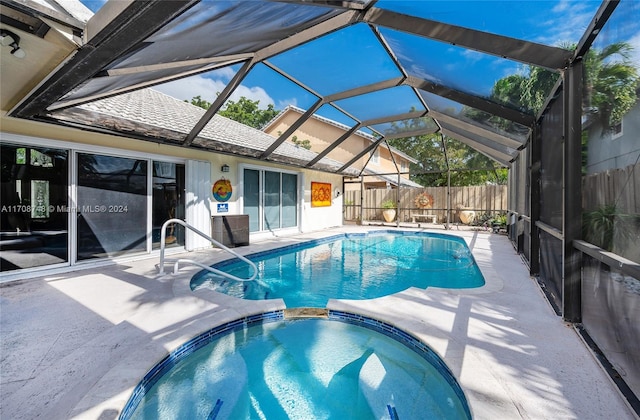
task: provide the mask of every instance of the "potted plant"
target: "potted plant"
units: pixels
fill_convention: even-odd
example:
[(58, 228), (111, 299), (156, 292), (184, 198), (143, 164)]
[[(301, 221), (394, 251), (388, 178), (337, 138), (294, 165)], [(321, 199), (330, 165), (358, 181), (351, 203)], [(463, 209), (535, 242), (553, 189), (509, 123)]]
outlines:
[(490, 220), (493, 233), (499, 233), (501, 229), (506, 229), (507, 222), (507, 218), (506, 214), (499, 214)]
[(386, 222), (392, 222), (395, 220), (396, 214), (396, 203), (392, 200), (388, 199), (390, 200), (384, 200), (381, 204), (381, 205), (383, 209), (383, 216)]

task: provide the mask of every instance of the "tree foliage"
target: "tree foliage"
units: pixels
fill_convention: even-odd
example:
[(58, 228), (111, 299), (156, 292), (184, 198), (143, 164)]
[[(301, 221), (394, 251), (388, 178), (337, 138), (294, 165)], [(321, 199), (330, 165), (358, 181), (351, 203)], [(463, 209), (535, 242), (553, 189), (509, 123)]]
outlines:
[[(620, 42), (611, 44), (601, 50), (591, 48), (585, 55), (583, 59), (584, 67), (584, 88), (583, 107), (586, 112), (597, 115), (605, 127), (611, 127), (620, 122), (622, 118), (637, 102), (637, 91), (640, 78), (637, 70), (631, 60), (633, 47), (630, 43)], [(497, 81), (492, 91), (490, 99), (496, 102), (506, 104), (519, 104), (520, 109), (526, 112), (540, 112), (559, 75), (535, 66), (528, 66), (522, 74), (508, 76)], [(568, 45), (565, 49), (572, 49), (576, 46)]]
[(311, 143), (311, 141), (307, 139), (301, 140), (298, 139), (296, 135), (292, 136), (291, 141), (296, 145), (300, 147), (302, 147), (308, 150), (310, 150), (312, 146)]
[(491, 159), (468, 146), (452, 138), (445, 136), (446, 153), (447, 159), (445, 157), (441, 133), (423, 135), (389, 140), (389, 144), (418, 160), (417, 164), (412, 164), (410, 170), (413, 181), (425, 186), (446, 186), (448, 182), (447, 163), (451, 170), (451, 186), (482, 185), (488, 183), (506, 184), (507, 176), (507, 169), (501, 168)]
[[(254, 101), (243, 96), (236, 102), (232, 100), (228, 100), (218, 114), (260, 130), (280, 112), (275, 109), (273, 104), (269, 104), (266, 109), (260, 109), (258, 100)], [(211, 103), (203, 99), (199, 95), (192, 98), (190, 103), (204, 109), (210, 109)]]
[(279, 113), (279, 111), (275, 109), (273, 104), (269, 104), (266, 109), (259, 109), (259, 101), (254, 101), (243, 96), (236, 102), (232, 100), (228, 100), (224, 107), (219, 112), (219, 114), (233, 120), (258, 129), (261, 129)]
[(601, 50), (590, 49), (584, 57), (585, 84), (584, 107), (590, 109), (596, 113), (605, 127), (609, 128), (619, 123), (623, 117), (637, 102), (637, 91), (640, 80), (638, 72), (631, 60), (633, 47), (630, 43), (620, 42), (611, 44)]
[[(446, 186), (448, 181), (447, 169), (451, 167), (451, 186), (480, 185), (490, 182), (502, 184), (506, 183), (507, 169), (500, 169), (498, 164), (491, 159), (463, 143), (444, 135), (447, 159), (445, 159), (443, 144), (443, 137), (439, 132), (388, 140), (389, 145), (403, 152), (417, 160), (417, 164), (412, 164), (410, 170), (412, 180), (425, 186)], [(417, 131), (427, 127), (425, 120), (421, 118), (415, 118), (391, 124), (391, 133)]]
[[(197, 106), (204, 109), (209, 109), (211, 105), (211, 103), (203, 99), (202, 99), (200, 95), (193, 97), (190, 102), (193, 105)], [(190, 101), (185, 100), (184, 102), (188, 102)]]

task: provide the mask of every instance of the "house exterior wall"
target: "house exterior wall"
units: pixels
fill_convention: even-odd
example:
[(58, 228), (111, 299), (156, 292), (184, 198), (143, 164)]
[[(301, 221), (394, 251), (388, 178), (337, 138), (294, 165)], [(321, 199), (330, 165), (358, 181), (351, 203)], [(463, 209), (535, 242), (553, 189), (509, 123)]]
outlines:
[[(345, 129), (315, 118), (310, 118), (296, 130), (288, 140), (295, 135), (299, 141), (308, 139), (311, 143), (311, 150), (319, 154), (345, 133)], [(354, 133), (332, 151), (326, 157), (342, 162), (347, 162), (371, 144), (371, 139), (362, 136)], [(381, 173), (397, 173), (396, 167), (391, 156), (391, 151), (385, 147), (379, 147), (379, 164), (369, 160), (368, 154), (359, 159), (356, 167), (362, 168), (366, 163), (368, 169)], [(300, 118), (301, 114), (289, 109), (277, 117), (275, 121), (263, 130), (274, 137), (279, 137)], [(404, 162), (408, 170), (409, 161), (400, 155), (394, 153), (394, 157), (399, 169)], [(409, 174), (401, 174), (402, 178), (409, 179)], [(367, 178), (366, 183), (373, 182), (373, 178)], [(383, 185), (386, 181), (381, 181)]]
[(640, 153), (640, 102), (623, 117), (622, 126), (622, 135), (615, 137), (612, 132), (604, 131), (602, 125), (597, 123), (590, 127), (588, 134), (587, 174), (593, 174), (613, 169), (618, 169), (635, 164)]
[[(311, 150), (317, 153), (321, 152), (329, 146), (336, 140), (346, 132), (342, 129), (310, 117), (301, 127), (296, 130), (288, 140), (291, 140), (291, 137), (296, 136), (298, 140), (309, 140), (311, 144)], [(369, 141), (359, 136), (352, 135), (333, 150), (326, 157), (341, 162), (346, 162), (350, 160), (365, 147), (369, 144)], [(277, 138), (296, 122), (301, 115), (295, 112), (288, 111), (274, 124), (266, 128), (265, 132)], [(367, 157), (361, 157), (356, 166), (362, 167), (366, 162)]]
[[(0, 144), (24, 144), (28, 147), (50, 147), (136, 159), (164, 160), (184, 163), (201, 162), (207, 165), (197, 165), (200, 169), (210, 167), (209, 174), (199, 174), (200, 180), (197, 189), (193, 183), (190, 191), (185, 191), (187, 199), (191, 202), (196, 201), (207, 207), (198, 211), (186, 212), (187, 223), (193, 224), (205, 233), (211, 232), (211, 223), (210, 216), (242, 214), (242, 198), (243, 192), (239, 185), (239, 168), (246, 164), (267, 168), (276, 171), (286, 171), (296, 173), (299, 179), (298, 206), (298, 219), (296, 227), (288, 230), (295, 232), (317, 230), (342, 225), (342, 176), (227, 155), (110, 135), (91, 132), (37, 122), (20, 120), (3, 116), (0, 120), (2, 131), (0, 135)], [(316, 181), (330, 183), (333, 189), (331, 206), (323, 207), (311, 207), (311, 183)], [(227, 178), (231, 183), (233, 191), (224, 213), (218, 211), (218, 203), (212, 193), (212, 186), (218, 179)], [(253, 232), (250, 237), (254, 238), (284, 233), (281, 231)], [(0, 273), (2, 280), (9, 278), (5, 274), (21, 274), (21, 270)], [(76, 181), (71, 181), (69, 201), (70, 209), (74, 186)], [(209, 220), (189, 220), (190, 215), (197, 214), (199, 219), (203, 217)], [(203, 246), (200, 241), (190, 241), (200, 245), (187, 247), (195, 249)], [(222, 165), (229, 165), (229, 172), (222, 172)], [(186, 177), (189, 178), (189, 168), (194, 165), (187, 165)], [(69, 238), (75, 238), (75, 232), (69, 232)], [(71, 256), (69, 265), (77, 263)], [(336, 187), (341, 194), (336, 198)], [(152, 205), (148, 200), (149, 212)], [(188, 178), (185, 185), (191, 185)], [(204, 192), (208, 197), (200, 197)]]

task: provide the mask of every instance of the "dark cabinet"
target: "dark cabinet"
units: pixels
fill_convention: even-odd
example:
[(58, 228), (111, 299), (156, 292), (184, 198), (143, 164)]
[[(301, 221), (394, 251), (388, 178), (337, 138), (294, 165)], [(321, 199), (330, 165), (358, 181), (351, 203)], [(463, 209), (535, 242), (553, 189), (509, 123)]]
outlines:
[(232, 247), (245, 245), (249, 245), (249, 215), (228, 215), (224, 216), (212, 216), (212, 238), (217, 241), (228, 247)]

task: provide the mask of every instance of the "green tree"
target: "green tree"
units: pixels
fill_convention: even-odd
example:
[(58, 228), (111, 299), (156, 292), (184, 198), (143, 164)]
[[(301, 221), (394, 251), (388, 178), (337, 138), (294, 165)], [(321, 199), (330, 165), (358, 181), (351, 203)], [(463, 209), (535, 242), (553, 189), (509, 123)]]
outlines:
[[(631, 60), (633, 47), (630, 43), (621, 42), (612, 44), (600, 50), (592, 48), (586, 53), (583, 59), (584, 67), (584, 109), (599, 117), (605, 127), (608, 128), (620, 122), (622, 118), (637, 102), (637, 92), (639, 80), (638, 70), (634, 66)], [(559, 75), (553, 73), (540, 67), (528, 66), (523, 74), (511, 75), (497, 81), (492, 90), (490, 99), (496, 102), (504, 104), (519, 104), (522, 111), (535, 113), (540, 112)], [(478, 121), (486, 120), (487, 116), (477, 113), (467, 112), (465, 114)], [(565, 49), (572, 49), (576, 46), (568, 45)]]
[(585, 83), (584, 106), (597, 114), (606, 129), (619, 123), (623, 117), (637, 102), (637, 91), (640, 79), (638, 72), (631, 60), (634, 46), (625, 42), (611, 44), (601, 50), (590, 49), (583, 59), (585, 71)]
[[(481, 185), (487, 182), (506, 183), (506, 169), (499, 169), (499, 165), (489, 158), (463, 143), (445, 136), (447, 152), (447, 160), (445, 157), (441, 133), (428, 134), (388, 140), (390, 145), (418, 160), (417, 164), (412, 164), (410, 170), (412, 180), (426, 186), (446, 186), (448, 181), (447, 167), (454, 169), (464, 169), (451, 172), (451, 185), (455, 186), (474, 185)], [(426, 127), (428, 123), (422, 118), (415, 118), (391, 124), (391, 133), (415, 131)], [(483, 169), (472, 171), (467, 169)]]
[(295, 136), (292, 136), (291, 141), (298, 146), (306, 149), (309, 150), (311, 149), (311, 144), (310, 140), (306, 139), (302, 140), (298, 140), (297, 136), (293, 135)]
[[(199, 107), (205, 109), (209, 109), (211, 105), (211, 103), (203, 99), (202, 99), (200, 95), (193, 97), (190, 102), (191, 104)], [(190, 101), (184, 100), (184, 102), (188, 102)]]
[(275, 109), (273, 104), (269, 104), (266, 109), (259, 109), (259, 101), (254, 101), (243, 96), (236, 102), (232, 100), (228, 100), (224, 107), (218, 113), (221, 115), (254, 128), (261, 129), (279, 113), (279, 111)]
[(451, 186), (481, 185), (490, 182), (501, 184), (506, 184), (508, 172), (506, 168), (501, 168), (494, 161), (463, 143), (445, 136), (447, 155), (446, 161), (440, 133), (429, 134), (389, 140), (390, 145), (417, 159), (417, 163), (411, 165), (411, 179), (419, 184), (427, 186), (446, 186), (448, 182), (447, 163), (451, 169)]
[[(266, 109), (259, 109), (259, 101), (253, 101), (243, 96), (236, 102), (232, 100), (228, 100), (218, 114), (252, 127), (261, 129), (280, 112), (275, 109), (273, 104), (269, 104)], [(199, 95), (192, 98), (191, 101), (184, 101), (204, 109), (209, 109), (213, 104), (201, 98)]]

